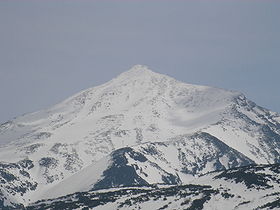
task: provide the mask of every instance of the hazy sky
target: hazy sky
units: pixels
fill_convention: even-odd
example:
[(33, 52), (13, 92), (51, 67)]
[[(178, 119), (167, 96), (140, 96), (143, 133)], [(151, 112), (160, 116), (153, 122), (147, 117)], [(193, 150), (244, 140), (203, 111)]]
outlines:
[(155, 71), (161, 73), (166, 74), (188, 83), (208, 85), (240, 91), (246, 94), (248, 98), (265, 107), (280, 112), (280, 67), (280, 1), (276, 0), (222, 0), (218, 1), (208, 0), (100, 0), (35, 0), (31, 1), (19, 0), (0, 0), (0, 123), (24, 113), (39, 110), (54, 104), (83, 89), (103, 83), (136, 64), (145, 64)]

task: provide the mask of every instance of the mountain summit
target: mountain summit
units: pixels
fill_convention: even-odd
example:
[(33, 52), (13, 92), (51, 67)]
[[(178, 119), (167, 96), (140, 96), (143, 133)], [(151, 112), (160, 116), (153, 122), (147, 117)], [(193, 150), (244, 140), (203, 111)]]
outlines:
[(280, 116), (276, 113), (270, 111), (255, 104), (240, 93), (211, 87), (186, 84), (167, 76), (156, 73), (141, 65), (136, 65), (116, 78), (102, 85), (85, 90), (48, 109), (21, 116), (0, 125), (0, 172), (1, 176), (0, 203), (7, 205), (27, 204), (43, 198), (51, 198), (90, 189), (99, 189), (122, 186), (146, 185), (155, 184), (182, 184), (187, 183), (198, 175), (216, 170), (221, 170), (253, 164), (266, 164), (280, 162)]
[(139, 65), (134, 65), (132, 68), (125, 72), (120, 75), (121, 76), (125, 75), (130, 76), (138, 76), (146, 74), (157, 74), (148, 68), (150, 67), (143, 65), (141, 65), (137, 64)]
[(129, 70), (122, 73), (112, 80), (108, 82), (111, 83), (120, 83), (131, 82), (147, 80), (158, 79), (165, 77), (166, 78), (173, 79), (169, 77), (168, 76), (157, 73), (151, 70), (148, 66), (142, 65), (133, 65)]

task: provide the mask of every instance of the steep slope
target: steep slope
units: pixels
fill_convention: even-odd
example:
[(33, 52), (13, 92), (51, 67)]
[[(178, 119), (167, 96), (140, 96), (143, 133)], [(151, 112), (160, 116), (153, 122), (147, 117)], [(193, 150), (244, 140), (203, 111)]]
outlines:
[(90, 208), (106, 210), (107, 209), (197, 209), (215, 209), (219, 210), (230, 209), (276, 209), (280, 208), (280, 201), (279, 197), (280, 187), (280, 178), (279, 180), (280, 167), (279, 163), (274, 165), (269, 165), (249, 166), (211, 173), (198, 178), (195, 181), (193, 185), (169, 186), (160, 186), (119, 188), (97, 191), (81, 192), (50, 200), (43, 200), (29, 206), (28, 210), (47, 208), (54, 209), (75, 209)]
[[(244, 165), (250, 163), (272, 163), (279, 162), (280, 152), (280, 115), (260, 107), (250, 101), (241, 93), (210, 87), (186, 84), (164, 75), (158, 74), (141, 65), (138, 65), (103, 85), (85, 90), (48, 109), (22, 116), (0, 125), (0, 162), (6, 168), (0, 168), (1, 174), (9, 173), (15, 176), (15, 180), (5, 179), (1, 185), (0, 193), (3, 203), (11, 201), (26, 204), (40, 198), (38, 197), (64, 180), (91, 167), (91, 165), (108, 158), (108, 162), (100, 169), (98, 177), (102, 180), (102, 173), (110, 168), (112, 154), (122, 148), (131, 148), (135, 153), (143, 155), (148, 159), (147, 167), (151, 167), (151, 173), (145, 178), (135, 169), (143, 167), (141, 160), (130, 164), (135, 164), (134, 170), (137, 175), (147, 183), (153, 183), (157, 182), (168, 183), (162, 180), (162, 176), (177, 177), (175, 183), (183, 182), (189, 179), (187, 175), (193, 175), (213, 170)], [(22, 161), (27, 161), (33, 165), (27, 169), (12, 166), (17, 165)], [(20, 185), (28, 182), (32, 185), (26, 184), (23, 191), (14, 186), (16, 182)], [(157, 155), (147, 153), (145, 148), (154, 147)], [(205, 135), (196, 139), (187, 137), (191, 135), (201, 135), (201, 131)], [(84, 187), (94, 184), (98, 180), (94, 180)], [(230, 152), (228, 156), (225, 151)]]

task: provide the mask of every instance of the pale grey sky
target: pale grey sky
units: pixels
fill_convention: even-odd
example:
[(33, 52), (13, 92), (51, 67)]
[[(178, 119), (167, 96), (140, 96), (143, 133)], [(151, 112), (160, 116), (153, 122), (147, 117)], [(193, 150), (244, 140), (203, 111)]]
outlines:
[(280, 100), (279, 96), (280, 84), (280, 1), (274, 0), (138, 0), (35, 0), (31, 1), (21, 0), (0, 0), (0, 123), (22, 114), (42, 109), (54, 104), (83, 89), (103, 83), (136, 64), (143, 64), (160, 73), (166, 74), (188, 83), (207, 85), (240, 91), (246, 94), (248, 98), (267, 108), (280, 112)]

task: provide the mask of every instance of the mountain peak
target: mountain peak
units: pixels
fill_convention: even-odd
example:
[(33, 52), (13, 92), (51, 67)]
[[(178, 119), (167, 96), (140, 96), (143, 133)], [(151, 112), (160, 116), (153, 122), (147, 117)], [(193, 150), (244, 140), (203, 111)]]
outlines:
[(151, 71), (148, 66), (144, 65), (137, 64), (137, 65), (132, 66), (130, 70), (128, 71), (131, 72), (144, 72), (148, 71), (151, 72)]
[(142, 77), (149, 77), (157, 75), (157, 73), (153, 72), (149, 67), (144, 65), (138, 65), (140, 64), (136, 65), (135, 65), (129, 69), (129, 70), (122, 73), (118, 76), (118, 78), (125, 79), (129, 79), (137, 77), (137, 78)]

